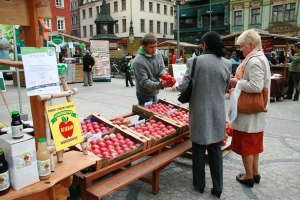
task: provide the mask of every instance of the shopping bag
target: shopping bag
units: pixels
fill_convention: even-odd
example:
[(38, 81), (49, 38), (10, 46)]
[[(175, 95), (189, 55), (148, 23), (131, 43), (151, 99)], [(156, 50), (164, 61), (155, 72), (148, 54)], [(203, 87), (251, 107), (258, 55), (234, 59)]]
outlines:
[(230, 124), (236, 119), (238, 111), (237, 107), (238, 101), (240, 95), (242, 90), (238, 88), (239, 84), (239, 81), (238, 81), (235, 87), (234, 89), (233, 87), (233, 91), (230, 97), (229, 113), (229, 116)]

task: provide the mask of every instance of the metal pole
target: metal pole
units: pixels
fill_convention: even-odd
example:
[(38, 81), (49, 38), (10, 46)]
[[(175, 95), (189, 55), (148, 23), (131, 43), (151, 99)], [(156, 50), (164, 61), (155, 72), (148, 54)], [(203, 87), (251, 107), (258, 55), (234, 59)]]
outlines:
[[(20, 109), (20, 113), (23, 113), (22, 106), (22, 101), (21, 97), (20, 84), (19, 69), (20, 68), (16, 68), (17, 83), (18, 89), (19, 105)], [(13, 60), (18, 61), (17, 53), (16, 34), (15, 29), (15, 25), (12, 25), (13, 33), (14, 49), (14, 57), (15, 59)]]
[(180, 32), (179, 27), (180, 29), (179, 22), (179, 8), (180, 0), (176, 0), (177, 8), (177, 55), (176, 64), (181, 64), (180, 53)]
[(211, 0), (210, 1), (210, 20), (209, 27), (209, 31), (211, 31), (211, 11), (212, 13), (211, 8)]

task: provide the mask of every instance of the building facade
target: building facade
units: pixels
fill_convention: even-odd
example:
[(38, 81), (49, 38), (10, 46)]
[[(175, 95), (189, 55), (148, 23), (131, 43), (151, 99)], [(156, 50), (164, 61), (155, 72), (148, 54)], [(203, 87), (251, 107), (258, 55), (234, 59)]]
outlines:
[(56, 31), (68, 34), (71, 34), (71, 26), (70, 7), (70, 0), (51, 0), (50, 3), (50, 7), (52, 15), (52, 19), (44, 19), (45, 22), (50, 29), (51, 32)]
[(70, 8), (71, 26), (71, 35), (79, 38), (81, 37), (80, 24), (80, 18), (79, 5), (81, 5), (83, 1), (84, 0), (71, 0), (70, 3)]
[[(129, 54), (135, 54), (140, 46), (140, 40), (145, 34), (150, 32), (155, 34), (160, 42), (161, 41), (174, 38), (173, 32), (174, 24), (174, 11), (173, 2), (170, 0), (106, 0), (106, 4), (112, 18), (117, 21), (114, 27), (114, 34), (122, 39), (119, 42), (119, 47), (126, 50)], [(98, 15), (102, 4), (102, 0), (83, 0), (82, 4), (79, 4), (80, 28), (80, 37), (88, 40), (96, 34), (96, 26), (94, 22)], [(129, 40), (129, 29), (133, 30), (133, 41)]]

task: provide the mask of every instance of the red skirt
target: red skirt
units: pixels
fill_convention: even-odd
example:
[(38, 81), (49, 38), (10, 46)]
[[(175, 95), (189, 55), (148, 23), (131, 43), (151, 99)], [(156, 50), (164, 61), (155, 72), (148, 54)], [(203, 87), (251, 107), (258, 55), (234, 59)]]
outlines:
[(233, 130), (231, 146), (231, 150), (238, 154), (242, 156), (247, 156), (257, 154), (263, 152), (263, 131), (256, 133), (248, 133), (240, 131), (234, 130)]

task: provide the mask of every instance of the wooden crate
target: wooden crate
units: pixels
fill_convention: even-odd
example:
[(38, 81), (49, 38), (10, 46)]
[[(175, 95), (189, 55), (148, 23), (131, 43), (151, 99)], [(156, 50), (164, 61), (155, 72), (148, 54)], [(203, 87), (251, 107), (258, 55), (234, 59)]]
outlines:
[(75, 80), (73, 80), (77, 83), (79, 83), (83, 82), (83, 65), (78, 63), (76, 63), (75, 68)]
[[(22, 87), (26, 87), (26, 84), (24, 71), (19, 71), (20, 81), (20, 86)], [(13, 84), (13, 85), (17, 86), (18, 85), (17, 82), (17, 74), (16, 72), (12, 72)]]

